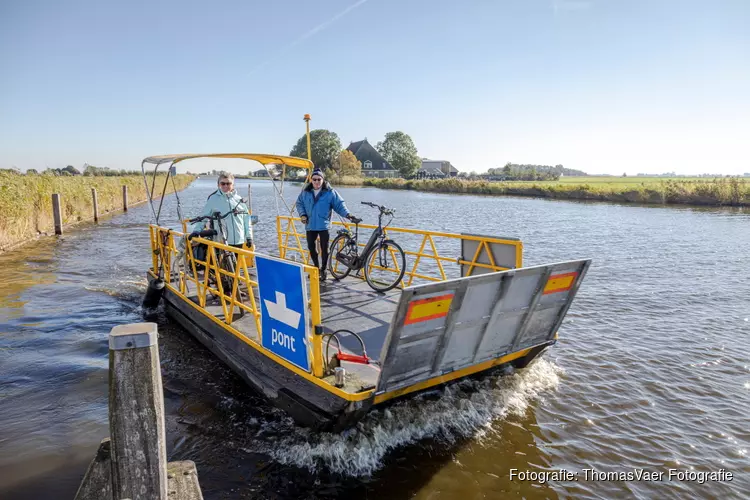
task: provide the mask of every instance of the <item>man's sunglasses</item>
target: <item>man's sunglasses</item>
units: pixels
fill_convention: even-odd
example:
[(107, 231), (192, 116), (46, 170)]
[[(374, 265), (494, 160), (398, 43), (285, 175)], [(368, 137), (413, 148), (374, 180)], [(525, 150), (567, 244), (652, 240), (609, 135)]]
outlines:
[(220, 182), (220, 185), (222, 185), (230, 186), (234, 183), (230, 182)]
[(322, 181), (322, 178), (312, 178), (313, 183), (314, 182), (318, 182)]

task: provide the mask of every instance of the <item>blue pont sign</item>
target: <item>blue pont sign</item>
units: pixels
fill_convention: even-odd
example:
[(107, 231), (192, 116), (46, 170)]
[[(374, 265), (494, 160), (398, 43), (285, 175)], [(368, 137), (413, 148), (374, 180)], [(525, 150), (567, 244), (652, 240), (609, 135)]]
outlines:
[(261, 313), (261, 323), (262, 345), (281, 357), (306, 371), (310, 371), (307, 336), (309, 329), (306, 282), (302, 265), (271, 257), (256, 255), (255, 259), (258, 279)]

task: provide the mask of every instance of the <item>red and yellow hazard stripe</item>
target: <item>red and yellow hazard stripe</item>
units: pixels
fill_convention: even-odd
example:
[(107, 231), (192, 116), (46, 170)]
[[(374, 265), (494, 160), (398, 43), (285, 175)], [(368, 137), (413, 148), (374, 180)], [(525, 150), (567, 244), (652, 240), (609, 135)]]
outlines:
[(578, 274), (577, 272), (572, 272), (570, 273), (558, 274), (550, 276), (545, 286), (543, 293), (544, 295), (554, 293), (566, 291), (572, 288)]
[(439, 318), (447, 316), (454, 294), (451, 293), (438, 296), (417, 300), (410, 302), (406, 315), (404, 323), (406, 325)]

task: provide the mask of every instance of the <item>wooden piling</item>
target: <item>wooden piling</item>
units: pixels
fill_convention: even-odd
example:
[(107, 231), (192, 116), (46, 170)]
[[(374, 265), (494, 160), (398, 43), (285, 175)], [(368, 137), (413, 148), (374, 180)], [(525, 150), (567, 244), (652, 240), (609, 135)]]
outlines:
[(155, 323), (138, 323), (112, 328), (109, 338), (110, 357), (109, 386), (109, 417), (111, 437), (103, 440), (80, 485), (75, 500), (120, 500), (131, 499), (154, 500), (203, 500), (202, 494), (194, 461), (166, 462), (166, 454), (163, 393), (158, 352), (157, 327)]
[(153, 323), (141, 323), (114, 327), (109, 335), (110, 373), (109, 404), (113, 500), (134, 499), (167, 499), (167, 474), (163, 396), (157, 341), (157, 325)]
[(82, 481), (74, 500), (91, 500), (112, 499), (111, 482), (111, 443), (109, 438), (102, 440), (98, 449), (95, 457), (92, 461)]
[(122, 187), (123, 197), (123, 211), (127, 213), (128, 207), (128, 189), (127, 185), (123, 185)]
[(170, 499), (183, 500), (203, 500), (202, 493), (199, 483), (194, 461), (180, 461), (178, 462), (170, 462), (168, 465), (168, 493)]
[(92, 192), (93, 210), (94, 222), (98, 222), (99, 218), (98, 209), (98, 203), (97, 192), (95, 188), (92, 188), (91, 191)]
[(63, 233), (62, 215), (60, 203), (60, 195), (57, 193), (52, 194), (53, 216), (55, 231), (55, 235), (62, 235)]

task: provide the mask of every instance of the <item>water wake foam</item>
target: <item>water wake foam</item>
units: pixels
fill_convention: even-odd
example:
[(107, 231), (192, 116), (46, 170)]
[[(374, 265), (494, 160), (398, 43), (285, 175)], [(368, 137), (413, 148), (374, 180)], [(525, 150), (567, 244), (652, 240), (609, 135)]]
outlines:
[(477, 380), (466, 380), (440, 390), (397, 403), (385, 409), (373, 411), (355, 427), (339, 434), (317, 433), (296, 426), (285, 430), (286, 436), (269, 445), (266, 452), (279, 462), (304, 467), (312, 471), (324, 466), (334, 472), (351, 476), (369, 476), (383, 465), (383, 458), (389, 451), (425, 438), (438, 439), (450, 444), (460, 438), (480, 438), (492, 429), (492, 423), (509, 415), (522, 415), (531, 403), (547, 391), (555, 389), (559, 382), (559, 367), (544, 359), (540, 359), (526, 370), (509, 376), (493, 375)]
[(123, 278), (114, 280), (109, 282), (101, 282), (94, 285), (89, 285), (84, 287), (86, 290), (99, 293), (103, 293), (113, 297), (136, 302), (141, 299), (146, 289), (148, 283), (145, 278), (139, 279), (127, 279)]

